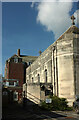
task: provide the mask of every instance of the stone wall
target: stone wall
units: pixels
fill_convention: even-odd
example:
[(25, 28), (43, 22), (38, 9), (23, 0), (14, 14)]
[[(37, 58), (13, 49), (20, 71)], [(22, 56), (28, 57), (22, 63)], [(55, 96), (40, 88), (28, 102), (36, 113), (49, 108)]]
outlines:
[(40, 104), (41, 101), (45, 101), (46, 99), (47, 97), (48, 99), (49, 94), (52, 95), (52, 87), (51, 83), (30, 83), (28, 84), (27, 85), (27, 89), (26, 94), (27, 92), (27, 99), (29, 100), (29, 104), (30, 103)]
[[(27, 87), (27, 98), (29, 101), (29, 103), (31, 103), (34, 102), (32, 103), (39, 104), (40, 102), (40, 84), (28, 84)], [(30, 102), (30, 101), (31, 101), (31, 102)]]
[[(59, 92), (55, 94), (58, 95), (60, 97), (68, 98), (66, 99), (68, 100), (70, 105), (72, 104), (72, 101), (74, 101), (74, 73), (73, 58), (73, 35), (72, 33), (68, 33), (66, 34), (65, 34), (63, 38), (57, 41), (57, 47), (56, 45), (57, 54), (55, 55), (55, 59), (57, 56), (57, 68), (55, 67), (57, 70), (58, 71), (55, 78), (56, 80), (54, 81), (58, 82), (57, 84), (58, 88), (56, 87), (57, 88), (56, 92)], [(58, 81), (57, 79), (58, 77)]]
[[(38, 73), (40, 77), (40, 82), (43, 83), (45, 83), (46, 82), (45, 75), (45, 70), (47, 70), (47, 79), (47, 83), (51, 83), (52, 81), (51, 75), (52, 77), (51, 73), (52, 75), (51, 71), (52, 73), (51, 69), (52, 71), (52, 56), (51, 47), (50, 47), (42, 53), (36, 60), (36, 61), (32, 63), (34, 64), (29, 65), (31, 66), (27, 68), (26, 71), (26, 82), (29, 83), (27, 82), (31, 83), (34, 82), (32, 83), (37, 83), (38, 81)], [(32, 79), (33, 77), (33, 81)]]
[(74, 37), (74, 43), (73, 41), (74, 48), (73, 46), (74, 54), (74, 79), (75, 93), (75, 97), (79, 96), (79, 34), (75, 34)]
[[(28, 82), (30, 84), (31, 82), (31, 86), (29, 86), (27, 90), (27, 91), (31, 90), (29, 91), (34, 94), (36, 97), (40, 98), (39, 95), (40, 89), (36, 84), (36, 87), (33, 86), (33, 84), (38, 83), (51, 83), (53, 86), (53, 94), (58, 96), (60, 97), (67, 98), (69, 105), (72, 105), (74, 100), (75, 100), (75, 95), (78, 95), (79, 93), (79, 77), (78, 79), (79, 71), (79, 39), (79, 35), (73, 32), (73, 25), (72, 27), (67, 30), (69, 31), (67, 31), (56, 41), (43, 52), (26, 70), (26, 82), (28, 87)], [(37, 93), (34, 93), (36, 89), (38, 89), (37, 92), (38, 92), (38, 96), (36, 95)], [(47, 70), (47, 81), (46, 79), (46, 75), (45, 71)], [(38, 79), (38, 73), (40, 77), (40, 82)]]

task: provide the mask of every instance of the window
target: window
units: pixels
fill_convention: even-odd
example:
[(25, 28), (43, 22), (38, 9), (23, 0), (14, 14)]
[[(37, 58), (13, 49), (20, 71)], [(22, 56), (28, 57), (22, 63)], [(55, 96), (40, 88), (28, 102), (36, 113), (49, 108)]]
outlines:
[(16, 84), (18, 83), (14, 82), (14, 86), (18, 85)]
[(32, 76), (32, 84), (34, 80)]
[(28, 66), (32, 64), (32, 62), (27, 62), (27, 64)]
[(18, 101), (18, 92), (15, 91), (13, 95), (14, 101)]
[(44, 85), (41, 86), (41, 91), (45, 91), (45, 89), (46, 89)]
[(40, 75), (38, 73), (38, 82), (40, 82)]
[(19, 85), (19, 81), (17, 81), (16, 84), (17, 87)]
[(45, 96), (52, 95), (52, 92), (49, 90), (45, 90)]
[(10, 81), (9, 84), (10, 86), (14, 86), (14, 82), (12, 81)]
[(6, 82), (6, 86), (9, 86), (9, 82)]
[(14, 58), (14, 62), (18, 63), (18, 58)]
[(47, 84), (47, 69), (45, 69), (45, 81)]
[(29, 66), (30, 65), (33, 63), (29, 62)]

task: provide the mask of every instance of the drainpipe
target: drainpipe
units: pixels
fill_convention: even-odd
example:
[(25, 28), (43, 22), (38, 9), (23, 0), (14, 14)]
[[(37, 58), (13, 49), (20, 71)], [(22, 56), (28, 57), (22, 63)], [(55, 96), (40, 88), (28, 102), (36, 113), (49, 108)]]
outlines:
[(54, 73), (53, 71), (54, 75), (54, 95), (56, 95), (56, 90), (55, 77), (55, 55), (54, 57), (55, 50), (55, 46), (53, 46), (53, 67)]
[[(58, 59), (57, 59), (57, 47), (56, 47), (56, 82), (57, 82), (57, 96), (59, 96), (59, 94), (58, 94), (58, 62), (57, 61)], [(57, 45), (56, 45), (57, 46)]]

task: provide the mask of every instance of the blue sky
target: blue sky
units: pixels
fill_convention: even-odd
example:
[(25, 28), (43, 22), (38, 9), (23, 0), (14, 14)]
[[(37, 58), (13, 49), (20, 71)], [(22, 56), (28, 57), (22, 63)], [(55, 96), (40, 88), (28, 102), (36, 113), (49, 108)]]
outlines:
[[(4, 75), (4, 73), (5, 61), (10, 57), (15, 54), (17, 54), (17, 49), (20, 48), (21, 50), (21, 54), (27, 55), (38, 56), (39, 54), (39, 50), (43, 51), (42, 52), (55, 41), (56, 37), (64, 32), (64, 30), (68, 29), (69, 25), (71, 25), (71, 24), (70, 20), (68, 24), (64, 29), (60, 30), (63, 31), (59, 34), (55, 34), (56, 30), (53, 33), (53, 29), (48, 26), (52, 26), (46, 23), (48, 23), (43, 17), (43, 21), (40, 13), (43, 13), (40, 8), (43, 5), (38, 5), (35, 3), (32, 7), (32, 3), (26, 2), (22, 3), (22, 2), (6, 2), (2, 3), (2, 58), (3, 64), (2, 62), (3, 67), (2, 70)], [(72, 5), (70, 12), (69, 10), (69, 14), (70, 16), (78, 9), (79, 9), (77, 6), (77, 2), (73, 4)], [(50, 19), (49, 17), (48, 20)], [(54, 25), (55, 27), (55, 24)]]

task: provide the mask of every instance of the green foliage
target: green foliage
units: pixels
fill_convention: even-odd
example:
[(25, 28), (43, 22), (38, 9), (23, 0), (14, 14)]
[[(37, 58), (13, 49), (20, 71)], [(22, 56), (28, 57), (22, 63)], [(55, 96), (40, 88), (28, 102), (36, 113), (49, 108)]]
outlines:
[(48, 104), (44, 101), (42, 102), (41, 103), (41, 108), (45, 110), (52, 110), (52, 104)]
[(66, 99), (64, 98), (60, 98), (56, 96), (50, 96), (48, 97), (52, 99), (52, 103), (47, 103), (44, 101), (41, 102), (41, 107), (42, 109), (51, 110), (62, 110), (60, 111), (67, 110), (72, 110), (72, 108), (68, 107), (67, 103), (68, 105), (68, 103)]

